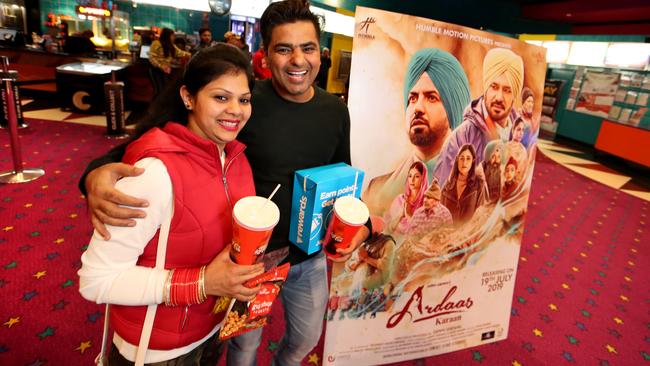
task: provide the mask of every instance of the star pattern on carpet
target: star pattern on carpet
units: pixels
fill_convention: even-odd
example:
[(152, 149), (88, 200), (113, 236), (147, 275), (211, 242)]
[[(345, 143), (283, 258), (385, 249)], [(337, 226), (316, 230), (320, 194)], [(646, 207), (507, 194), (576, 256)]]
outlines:
[(274, 342), (276, 341), (269, 340), (268, 343), (267, 350), (272, 353), (274, 353), (279, 347), (279, 342)]
[(15, 325), (19, 323), (20, 323), (20, 316), (16, 316), (18, 317), (11, 317), (5, 322), (2, 324), (8, 328), (10, 328)]
[(60, 301), (54, 304), (53, 305), (53, 311), (56, 310), (62, 310), (70, 303), (62, 299)]
[(539, 337), (543, 337), (543, 332), (537, 328), (534, 328), (536, 329), (532, 329), (534, 330), (532, 331), (535, 336)]
[(47, 271), (39, 271), (32, 275), (37, 279), (40, 279), (46, 275), (47, 273)]
[(64, 242), (66, 240), (63, 238), (58, 238), (55, 240), (54, 241), (55, 244), (60, 244)]
[(43, 332), (37, 334), (38, 337), (42, 340), (48, 337), (51, 337), (55, 335), (55, 329), (51, 327), (47, 326), (43, 331)]
[(562, 356), (566, 361), (571, 362), (575, 362), (575, 360), (573, 356), (570, 352), (566, 351), (563, 351), (562, 354)]
[(615, 347), (611, 346), (610, 344), (606, 344), (605, 346), (606, 350), (610, 353), (616, 354), (618, 353)]
[(623, 321), (623, 320), (618, 317), (614, 317), (613, 319), (615, 323), (620, 325), (625, 323)]
[(82, 355), (88, 348), (91, 348), (92, 344), (92, 342), (90, 341), (84, 341), (80, 343), (80, 344), (76, 349), (75, 347), (75, 351), (79, 351)]
[(313, 353), (308, 356), (308, 363), (318, 366), (320, 361), (320, 359), (317, 353)]
[(484, 356), (479, 351), (473, 350), (472, 353), (472, 358), (474, 361), (481, 362), (484, 358)]

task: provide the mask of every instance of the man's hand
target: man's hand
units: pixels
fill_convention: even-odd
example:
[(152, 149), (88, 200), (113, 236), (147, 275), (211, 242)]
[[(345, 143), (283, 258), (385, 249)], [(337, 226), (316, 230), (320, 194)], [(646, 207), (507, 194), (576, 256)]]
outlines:
[(336, 258), (328, 258), (334, 262), (343, 262), (347, 261), (355, 250), (369, 237), (370, 232), (367, 226), (362, 226), (352, 239), (349, 246), (344, 249), (338, 247), (337, 252), (340, 256)]
[(110, 235), (105, 226), (105, 224), (116, 226), (135, 226), (136, 222), (132, 218), (142, 218), (146, 216), (145, 212), (141, 210), (119, 207), (119, 205), (123, 205), (135, 207), (148, 207), (148, 201), (127, 195), (115, 189), (116, 182), (122, 177), (135, 176), (142, 174), (145, 171), (141, 168), (121, 163), (110, 163), (102, 166), (93, 170), (87, 176), (85, 182), (89, 212), (94, 229), (106, 240), (110, 239)]
[(207, 295), (233, 297), (241, 301), (249, 301), (254, 298), (261, 288), (261, 283), (252, 288), (245, 287), (244, 283), (264, 273), (264, 265), (260, 263), (252, 265), (240, 265), (233, 262), (230, 257), (230, 244), (218, 254), (206, 268), (205, 275), (205, 289)]

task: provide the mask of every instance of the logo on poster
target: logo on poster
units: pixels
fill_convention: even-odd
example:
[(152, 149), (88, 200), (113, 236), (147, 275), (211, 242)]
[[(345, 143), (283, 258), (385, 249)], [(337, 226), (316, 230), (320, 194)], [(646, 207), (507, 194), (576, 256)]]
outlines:
[(375, 18), (369, 17), (368, 16), (365, 20), (360, 23), (360, 27), (359, 32), (357, 35), (361, 38), (374, 39), (374, 35), (369, 34), (369, 29), (370, 25), (376, 23), (376, 22)]
[[(422, 305), (423, 293), (423, 286), (419, 286), (412, 294), (410, 299), (406, 303), (403, 309), (392, 315), (388, 320), (386, 327), (392, 328), (398, 325), (407, 314), (415, 322), (436, 318), (441, 316), (464, 312), (466, 309), (470, 309), (473, 305), (473, 301), (470, 296), (466, 300), (451, 301), (453, 294), (457, 291), (457, 286), (451, 287), (441, 302), (433, 306), (431, 305)], [(460, 320), (460, 314), (455, 317), (447, 319), (437, 320), (435, 324), (442, 324)]]

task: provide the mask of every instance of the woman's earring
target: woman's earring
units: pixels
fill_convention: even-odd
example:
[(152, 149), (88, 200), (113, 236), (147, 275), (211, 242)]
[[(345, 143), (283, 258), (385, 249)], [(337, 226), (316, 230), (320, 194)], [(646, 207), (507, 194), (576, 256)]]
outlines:
[(186, 101), (185, 106), (187, 110), (192, 110), (192, 108), (189, 102), (187, 102)]

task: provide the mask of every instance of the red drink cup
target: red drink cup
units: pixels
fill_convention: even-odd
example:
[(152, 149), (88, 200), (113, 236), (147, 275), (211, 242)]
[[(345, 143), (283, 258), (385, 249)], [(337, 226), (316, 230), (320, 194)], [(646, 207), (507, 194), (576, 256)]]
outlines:
[(333, 258), (337, 258), (341, 256), (336, 250), (340, 248), (343, 249), (348, 248), (352, 239), (363, 225), (366, 223), (369, 217), (369, 211), (366, 205), (360, 200), (352, 196), (345, 196), (339, 198), (335, 201), (333, 210), (334, 214), (329, 225), (324, 239), (325, 245), (325, 250), (328, 257)]
[(279, 220), (280, 214), (277, 205), (263, 197), (249, 196), (241, 199), (236, 203), (233, 209), (233, 216), (234, 220), (233, 229), (233, 243), (231, 249), (231, 257), (234, 262), (244, 265), (249, 265), (261, 262), (264, 253), (274, 228)]

